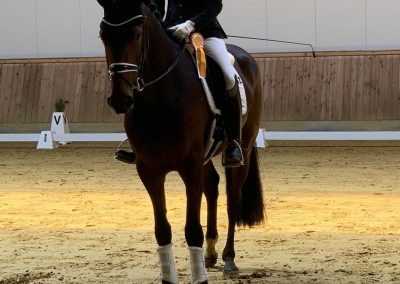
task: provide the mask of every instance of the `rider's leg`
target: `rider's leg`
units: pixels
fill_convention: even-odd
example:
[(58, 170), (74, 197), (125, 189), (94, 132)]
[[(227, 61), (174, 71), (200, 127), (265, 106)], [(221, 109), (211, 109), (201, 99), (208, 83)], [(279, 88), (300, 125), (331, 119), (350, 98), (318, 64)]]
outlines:
[(120, 143), (117, 150), (115, 153), (114, 157), (115, 159), (125, 163), (132, 164), (136, 163), (136, 155), (132, 149), (132, 151), (128, 151), (120, 149), (123, 143), (124, 143), (129, 140), (127, 140), (127, 139)]
[(225, 124), (225, 128), (228, 139), (228, 144), (223, 155), (223, 165), (226, 167), (237, 167), (243, 165), (243, 156), (241, 148), (241, 102), (237, 78), (236, 77), (236, 71), (230, 61), (224, 40), (219, 38), (212, 38), (214, 37), (205, 39), (204, 44), (204, 50), (206, 54), (216, 61), (221, 68), (224, 76), (227, 91), (226, 93), (225, 104), (223, 110), (223, 117)]
[(136, 156), (134, 152), (132, 150), (132, 152), (119, 149), (115, 152), (114, 158), (122, 162), (124, 162), (130, 164), (135, 164), (136, 160)]
[(235, 84), (235, 76), (236, 72), (235, 68), (231, 64), (229, 56), (224, 39), (212, 37), (204, 39), (204, 49), (205, 53), (213, 59), (219, 65), (222, 70), (226, 86), (226, 90), (229, 90), (233, 88)]

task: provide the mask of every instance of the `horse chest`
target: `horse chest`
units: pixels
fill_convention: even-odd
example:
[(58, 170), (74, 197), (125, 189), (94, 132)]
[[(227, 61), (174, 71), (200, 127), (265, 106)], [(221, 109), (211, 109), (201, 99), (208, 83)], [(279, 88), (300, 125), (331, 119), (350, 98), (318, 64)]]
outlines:
[(140, 111), (131, 116), (126, 116), (125, 123), (125, 128), (129, 138), (136, 147), (144, 149), (159, 148), (166, 148), (173, 149), (179, 141), (185, 140), (186, 131), (184, 129), (181, 120), (174, 114), (165, 113), (162, 111)]

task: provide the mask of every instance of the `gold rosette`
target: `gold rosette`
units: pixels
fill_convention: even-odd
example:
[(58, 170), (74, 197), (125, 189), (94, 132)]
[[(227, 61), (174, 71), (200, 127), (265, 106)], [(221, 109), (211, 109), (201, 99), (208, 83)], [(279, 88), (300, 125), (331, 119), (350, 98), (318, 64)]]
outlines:
[(203, 47), (204, 45), (204, 40), (203, 36), (199, 33), (192, 33), (191, 37), (190, 37), (193, 48), (194, 47), (196, 55), (197, 64), (199, 75), (200, 76), (204, 78), (206, 77), (206, 58)]

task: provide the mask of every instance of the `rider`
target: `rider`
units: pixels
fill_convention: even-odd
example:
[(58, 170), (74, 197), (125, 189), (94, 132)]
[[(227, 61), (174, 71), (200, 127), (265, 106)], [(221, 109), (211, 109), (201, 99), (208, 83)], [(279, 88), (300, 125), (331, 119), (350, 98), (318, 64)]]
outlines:
[[(223, 165), (226, 167), (237, 167), (243, 165), (243, 156), (241, 148), (241, 106), (239, 88), (235, 70), (230, 61), (224, 39), (227, 37), (217, 19), (218, 14), (222, 11), (222, 0), (168, 0), (167, 12), (164, 23), (177, 39), (183, 40), (189, 36), (192, 32), (199, 32), (204, 38), (204, 51), (209, 56), (221, 67), (224, 77), (226, 88), (226, 93), (223, 111), (223, 116), (228, 143), (223, 155)], [(157, 4), (159, 16), (163, 20), (165, 12), (165, 0), (151, 0), (152, 4)]]

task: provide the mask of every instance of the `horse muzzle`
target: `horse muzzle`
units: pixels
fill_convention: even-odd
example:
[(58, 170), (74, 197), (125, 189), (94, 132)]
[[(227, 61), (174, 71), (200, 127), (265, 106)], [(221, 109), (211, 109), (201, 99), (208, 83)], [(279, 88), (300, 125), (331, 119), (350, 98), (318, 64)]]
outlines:
[(112, 96), (107, 99), (107, 101), (109, 106), (112, 107), (117, 114), (124, 114), (130, 111), (133, 107), (134, 101), (133, 96), (120, 96), (114, 97)]

